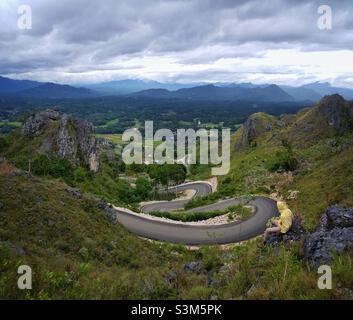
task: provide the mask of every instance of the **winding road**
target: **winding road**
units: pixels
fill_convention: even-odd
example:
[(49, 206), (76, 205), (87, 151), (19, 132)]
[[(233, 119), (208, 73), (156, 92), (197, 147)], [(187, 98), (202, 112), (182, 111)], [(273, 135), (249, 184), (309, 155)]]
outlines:
[[(162, 220), (116, 208), (116, 220), (132, 232), (140, 236), (151, 239), (191, 245), (214, 244), (223, 244), (239, 242), (258, 236), (265, 231), (267, 220), (279, 214), (274, 200), (261, 196), (256, 196), (249, 200), (242, 197), (223, 200), (213, 204), (192, 209), (186, 212), (204, 212), (224, 209), (239, 204), (247, 204), (255, 207), (255, 212), (248, 220), (219, 225), (199, 225), (183, 223), (170, 220)], [(189, 200), (173, 200), (150, 203), (141, 207), (141, 211), (145, 213), (156, 211), (169, 211), (178, 209), (182, 209)], [(176, 187), (178, 192), (191, 189), (195, 190), (194, 198), (204, 196), (212, 192), (212, 188), (210, 184), (206, 182), (196, 182), (194, 183), (184, 184)], [(169, 191), (176, 191), (172, 189)]]

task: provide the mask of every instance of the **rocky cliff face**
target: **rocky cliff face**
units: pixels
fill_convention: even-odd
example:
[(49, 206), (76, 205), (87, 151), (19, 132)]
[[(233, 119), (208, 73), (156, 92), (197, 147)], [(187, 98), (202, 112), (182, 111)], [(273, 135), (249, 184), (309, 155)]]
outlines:
[(26, 122), (24, 124), (22, 130), (22, 134), (33, 137), (33, 136), (37, 136), (41, 134), (46, 126), (48, 126), (52, 123), (56, 122), (60, 119), (61, 115), (58, 111), (52, 110), (47, 110), (36, 114), (28, 118)]
[(353, 129), (352, 125), (353, 115), (353, 107), (349, 102), (345, 101), (343, 97), (337, 94), (333, 95), (327, 96), (320, 101), (317, 107), (317, 113), (321, 114), (327, 122), (328, 125), (334, 128), (335, 131), (339, 133), (344, 133), (351, 129)]
[(288, 131), (288, 139), (294, 146), (309, 146), (314, 144), (325, 138), (328, 138), (345, 134), (353, 130), (353, 106), (352, 102), (345, 101), (340, 95), (336, 94), (328, 96), (321, 99), (317, 105), (302, 113), (297, 115), (297, 119)]
[(340, 253), (353, 249), (353, 208), (348, 209), (337, 206), (333, 206), (328, 208), (321, 217), (319, 225), (316, 231), (307, 237), (304, 244), (304, 248), (305, 258), (318, 266), (323, 263), (326, 263), (330, 261), (335, 253)]
[(72, 117), (54, 110), (45, 110), (34, 115), (28, 118), (22, 129), (22, 134), (28, 137), (43, 137), (39, 152), (58, 157), (68, 159), (73, 165), (88, 165), (93, 172), (99, 171), (99, 156), (103, 145), (100, 140), (95, 138), (93, 134), (93, 128), (88, 122), (81, 120), (72, 118)]
[(276, 119), (273, 117), (264, 113), (257, 113), (250, 116), (244, 124), (243, 126), (241, 139), (238, 144), (238, 147), (245, 147), (250, 145), (252, 141), (253, 141), (258, 137), (267, 132), (272, 130), (276, 123)]

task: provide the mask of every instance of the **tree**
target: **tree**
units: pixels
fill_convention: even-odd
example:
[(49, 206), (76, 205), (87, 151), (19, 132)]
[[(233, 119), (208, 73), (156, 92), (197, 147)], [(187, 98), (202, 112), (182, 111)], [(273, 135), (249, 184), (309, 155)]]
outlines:
[(73, 168), (71, 164), (67, 159), (55, 158), (50, 158), (46, 155), (42, 154), (36, 156), (31, 163), (31, 169), (34, 174), (38, 175), (42, 175), (44, 176), (49, 175), (56, 178), (62, 177), (68, 180), (72, 179), (73, 172)]
[(41, 154), (43, 155), (36, 156), (31, 163), (31, 169), (34, 174), (39, 175), (45, 175), (50, 174), (50, 160), (47, 155)]
[(155, 184), (158, 184), (169, 187), (170, 183), (179, 184), (185, 181), (186, 175), (186, 170), (184, 166), (179, 164), (167, 164), (159, 165), (155, 164), (149, 166), (148, 171), (149, 176), (154, 180)]
[(61, 177), (66, 178), (72, 178), (73, 170), (73, 168), (69, 160), (65, 159), (57, 158), (55, 158), (50, 161), (49, 174), (52, 176), (57, 178)]
[(167, 164), (166, 169), (168, 172), (169, 179), (175, 184), (179, 184), (184, 182), (186, 177), (186, 170), (184, 166), (179, 164), (175, 165), (168, 165)]
[(135, 173), (141, 173), (145, 171), (146, 170), (146, 166), (143, 164), (138, 164), (132, 163), (129, 167), (130, 170)]
[(150, 181), (147, 179), (142, 177), (138, 177), (136, 181), (136, 186), (135, 193), (137, 197), (139, 200), (140, 201), (148, 199), (149, 196), (152, 190), (152, 187)]

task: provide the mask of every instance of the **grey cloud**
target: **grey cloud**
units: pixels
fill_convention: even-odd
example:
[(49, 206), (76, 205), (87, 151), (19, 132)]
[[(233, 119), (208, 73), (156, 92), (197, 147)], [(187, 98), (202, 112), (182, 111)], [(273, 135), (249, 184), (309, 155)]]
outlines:
[[(27, 0), (33, 11), (33, 30), (21, 31), (15, 27), (16, 3), (6, 10), (0, 12), (0, 18), (7, 22), (6, 27), (0, 30), (0, 74), (25, 74), (50, 76), (50, 70), (56, 78), (59, 73), (88, 73), (92, 71), (113, 71), (133, 69), (138, 71), (139, 65), (135, 68), (122, 66), (121, 61), (135, 60), (139, 57), (158, 56), (171, 57), (180, 64), (187, 65), (210, 64), (210, 71), (200, 71), (195, 75), (187, 75), (202, 80), (217, 76), (227, 78), (229, 74), (222, 70), (212, 72), (212, 64), (223, 58), (233, 58), (246, 59), (262, 56), (267, 50), (286, 49), (296, 49), (304, 51), (320, 51), (353, 50), (353, 5), (351, 1), (325, 1), (334, 9), (334, 29), (330, 31), (322, 31), (317, 28), (317, 8), (322, 1), (282, 0), (252, 0), (248, 1), (222, 0), (118, 0), (95, 1), (91, 0), (63, 0), (59, 1)], [(181, 71), (179, 75), (173, 73), (169, 77), (184, 78), (186, 74)], [(265, 72), (265, 69), (258, 68), (258, 72)], [(165, 77), (165, 71), (161, 72), (161, 77)], [(238, 70), (230, 70), (231, 74)]]

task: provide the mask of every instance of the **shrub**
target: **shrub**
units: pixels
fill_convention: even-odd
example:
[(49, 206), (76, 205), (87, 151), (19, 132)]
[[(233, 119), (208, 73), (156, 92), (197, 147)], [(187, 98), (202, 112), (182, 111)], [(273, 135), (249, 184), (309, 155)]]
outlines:
[(85, 182), (87, 180), (87, 176), (86, 171), (84, 168), (80, 167), (79, 167), (73, 171), (74, 182), (78, 184), (81, 183)]
[(73, 169), (71, 164), (67, 159), (63, 159), (55, 158), (50, 161), (50, 170), (49, 172), (51, 176), (55, 177), (72, 178)]
[(31, 165), (31, 170), (34, 174), (39, 175), (46, 176), (48, 175), (57, 178), (61, 177), (68, 181), (72, 179), (73, 172), (73, 168), (70, 162), (66, 159), (54, 158), (50, 158), (46, 155), (38, 155), (32, 160)]
[(0, 152), (1, 152), (6, 149), (9, 145), (9, 141), (4, 137), (0, 136)]
[(137, 198), (141, 201), (146, 200), (149, 196), (152, 190), (152, 187), (148, 179), (142, 177), (138, 177), (136, 181), (136, 185), (135, 194)]
[(283, 170), (288, 171), (292, 171), (296, 169), (298, 165), (298, 162), (292, 150), (291, 149), (287, 149), (283, 151), (277, 151), (275, 155), (275, 159), (270, 162), (268, 166), (268, 169), (273, 172), (276, 171)]

